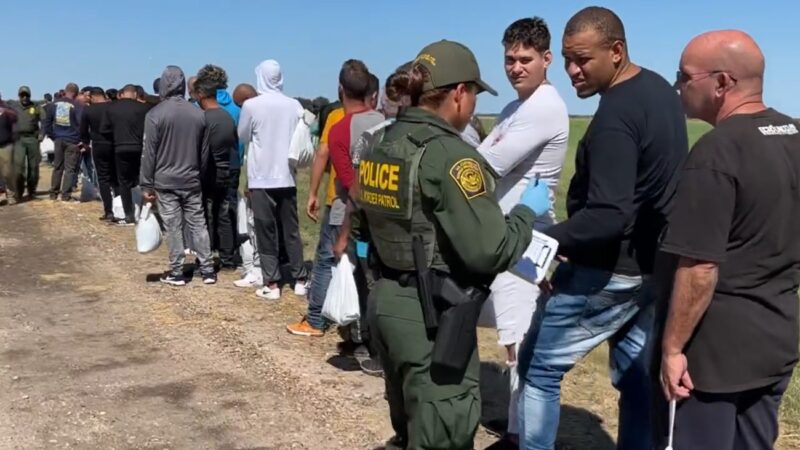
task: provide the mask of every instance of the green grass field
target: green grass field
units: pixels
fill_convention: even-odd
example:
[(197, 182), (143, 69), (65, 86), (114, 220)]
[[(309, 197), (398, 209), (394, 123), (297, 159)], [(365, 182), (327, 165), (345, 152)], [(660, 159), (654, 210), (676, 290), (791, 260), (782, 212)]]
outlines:
[[(570, 123), (570, 132), (568, 153), (566, 157), (557, 194), (556, 212), (560, 221), (566, 218), (564, 203), (569, 182), (574, 173), (575, 151), (578, 143), (583, 136), (589, 123), (589, 118), (571, 118)], [(800, 439), (794, 440), (800, 431), (800, 371), (796, 371), (791, 385), (783, 400), (781, 415), (784, 436), (788, 434), (794, 437), (783, 438), (796, 443), (800, 446)], [(298, 208), (300, 216), (301, 227), (306, 259), (313, 259), (320, 226), (309, 220), (305, 213), (305, 209), (308, 195), (309, 177), (308, 171), (304, 171), (298, 175)], [(697, 121), (687, 121), (690, 146), (694, 144), (698, 139), (710, 129), (710, 125)], [(494, 122), (493, 118), (486, 117), (481, 119), (487, 133), (491, 128)], [(606, 356), (598, 353), (595, 357), (597, 365), (601, 368), (605, 366)], [(319, 195), (322, 202), (325, 184), (324, 182)], [(599, 370), (599, 376), (605, 376), (605, 371)], [(797, 448), (790, 443), (788, 448)]]

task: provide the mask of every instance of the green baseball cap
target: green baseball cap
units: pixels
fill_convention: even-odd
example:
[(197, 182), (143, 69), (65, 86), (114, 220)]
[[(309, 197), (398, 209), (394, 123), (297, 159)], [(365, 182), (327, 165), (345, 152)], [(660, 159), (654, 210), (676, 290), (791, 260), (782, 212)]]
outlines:
[(431, 44), (422, 49), (414, 61), (426, 67), (430, 74), (429, 80), (424, 83), (423, 90), (427, 91), (461, 83), (472, 82), (478, 85), (481, 91), (485, 91), (496, 96), (498, 92), (481, 79), (479, 67), (475, 57), (471, 50), (462, 44), (453, 41), (443, 40)]
[(18, 91), (18, 94), (27, 93), (29, 96), (31, 93), (31, 91), (29, 87), (24, 85), (20, 87)]

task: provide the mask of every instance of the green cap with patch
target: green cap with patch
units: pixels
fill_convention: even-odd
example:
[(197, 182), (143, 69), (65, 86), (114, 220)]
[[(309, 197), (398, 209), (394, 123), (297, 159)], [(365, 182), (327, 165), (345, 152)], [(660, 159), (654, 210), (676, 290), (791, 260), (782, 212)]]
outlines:
[(497, 92), (481, 79), (479, 67), (476, 59), (471, 50), (462, 44), (452, 41), (442, 40), (429, 45), (422, 49), (414, 61), (421, 64), (428, 70), (430, 76), (423, 86), (424, 91), (450, 86), (460, 83), (474, 82), (481, 90), (496, 96)]
[(18, 94), (22, 94), (24, 93), (29, 95), (30, 97), (31, 92), (30, 88), (27, 86), (22, 85), (18, 90)]

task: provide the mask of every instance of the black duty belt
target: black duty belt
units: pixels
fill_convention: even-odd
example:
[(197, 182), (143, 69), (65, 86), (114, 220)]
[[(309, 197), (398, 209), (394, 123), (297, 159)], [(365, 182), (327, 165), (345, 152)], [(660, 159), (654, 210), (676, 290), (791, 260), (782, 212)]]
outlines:
[(379, 267), (380, 278), (395, 281), (403, 287), (417, 287), (417, 282), (416, 273), (413, 271), (404, 271), (398, 270), (382, 265)]

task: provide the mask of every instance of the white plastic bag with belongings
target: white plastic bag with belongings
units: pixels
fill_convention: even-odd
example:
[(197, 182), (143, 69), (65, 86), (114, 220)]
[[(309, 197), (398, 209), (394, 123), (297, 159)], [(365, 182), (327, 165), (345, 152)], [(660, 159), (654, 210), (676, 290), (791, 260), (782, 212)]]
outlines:
[(54, 153), (55, 145), (53, 140), (46, 136), (40, 143), (40, 152), (42, 157), (45, 161), (48, 159), (48, 155)]
[[(115, 219), (125, 219), (125, 214), (123, 205), (122, 200), (120, 195), (116, 195), (112, 200), (112, 212)], [(141, 214), (142, 193), (141, 188), (137, 187), (132, 189), (132, 200), (134, 207), (134, 217), (139, 217)]]
[(358, 293), (353, 273), (355, 268), (346, 255), (343, 255), (338, 264), (332, 270), (332, 276), (322, 309), (322, 315), (333, 322), (340, 326), (346, 325), (358, 320), (360, 316)]
[(301, 111), (298, 122), (293, 133), (290, 145), (289, 160), (290, 167), (297, 168), (309, 167), (314, 158), (315, 148), (311, 132), (311, 126), (315, 119), (315, 115), (306, 109)]
[(141, 214), (137, 222), (135, 231), (137, 248), (138, 252), (144, 254), (152, 252), (159, 248), (162, 240), (162, 234), (160, 225), (155, 215), (151, 210), (153, 204), (148, 202), (144, 204), (141, 210)]

